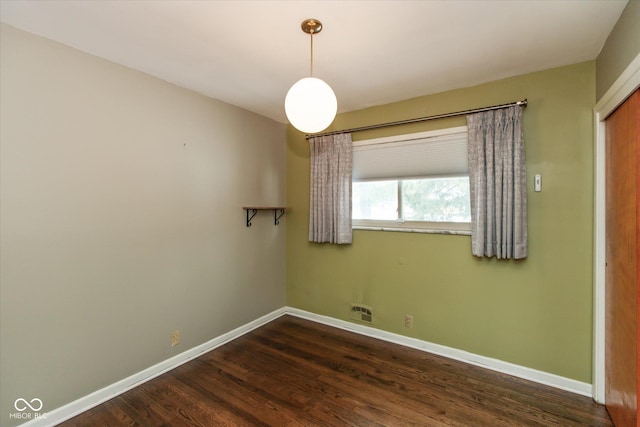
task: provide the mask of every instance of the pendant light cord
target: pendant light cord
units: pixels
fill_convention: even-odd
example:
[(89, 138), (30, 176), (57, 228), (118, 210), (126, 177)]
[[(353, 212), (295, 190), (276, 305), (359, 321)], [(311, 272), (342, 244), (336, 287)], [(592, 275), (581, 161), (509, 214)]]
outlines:
[(310, 50), (311, 54), (310, 59), (310, 77), (313, 77), (313, 36), (314, 32), (312, 30), (310, 33)]

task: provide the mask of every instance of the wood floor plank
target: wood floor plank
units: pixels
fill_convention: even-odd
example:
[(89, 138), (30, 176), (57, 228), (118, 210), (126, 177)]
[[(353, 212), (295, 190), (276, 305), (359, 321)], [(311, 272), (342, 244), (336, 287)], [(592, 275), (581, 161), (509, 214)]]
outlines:
[[(322, 352), (324, 358), (315, 353), (301, 351), (296, 353), (292, 350), (297, 344), (292, 344), (288, 354), (280, 354), (280, 358), (288, 358), (289, 362), (301, 364), (304, 368), (303, 375), (307, 376), (310, 371), (317, 373), (317, 378), (323, 385), (324, 390), (331, 387), (332, 392), (350, 395), (358, 401), (368, 402), (368, 408), (374, 408), (379, 412), (378, 416), (385, 414), (392, 419), (387, 422), (405, 422), (422, 417), (436, 421), (442, 414), (440, 410), (431, 408), (427, 405), (416, 405), (412, 400), (389, 391), (387, 386), (392, 386), (392, 384), (375, 384), (378, 382), (372, 376), (352, 366), (348, 359), (340, 360), (334, 354)], [(268, 349), (268, 344), (263, 344)]]
[[(348, 393), (342, 393), (319, 382), (319, 377), (315, 375), (309, 375), (305, 360), (294, 361), (288, 360), (285, 369), (280, 368), (285, 360), (281, 357), (276, 357), (250, 343), (242, 344), (243, 352), (250, 355), (249, 362), (258, 373), (255, 379), (263, 390), (269, 390), (272, 399), (278, 400), (277, 395), (283, 396), (281, 403), (290, 405), (300, 415), (310, 417), (314, 414), (329, 414), (334, 420), (342, 420), (347, 424), (347, 420), (353, 417), (353, 411), (358, 409), (359, 402), (350, 397)], [(322, 421), (316, 418), (309, 418), (305, 421), (315, 425)], [(375, 425), (374, 420), (370, 420), (366, 425)], [(239, 361), (223, 361), (232, 364)], [(325, 403), (330, 399), (331, 405)], [(218, 359), (215, 363), (221, 363)]]
[[(400, 415), (385, 410), (385, 405), (389, 403), (378, 393), (371, 399), (361, 399), (367, 392), (363, 384), (347, 384), (343, 386), (336, 382), (335, 370), (326, 369), (321, 370), (318, 365), (313, 366), (310, 362), (313, 355), (296, 359), (288, 359), (281, 354), (270, 354), (267, 347), (252, 347), (252, 352), (262, 364), (258, 369), (267, 370), (269, 366), (275, 366), (283, 360), (287, 360), (288, 371), (281, 371), (269, 372), (269, 377), (276, 380), (281, 387), (290, 389), (292, 383), (301, 386), (298, 392), (316, 396), (314, 403), (314, 412), (325, 413), (330, 413), (335, 420), (341, 420), (346, 423), (353, 418), (354, 411), (361, 415), (364, 425), (374, 425), (382, 421), (393, 422), (397, 423)], [(312, 377), (309, 372), (316, 372)]]
[(613, 426), (606, 410), (589, 398), (435, 355), (290, 316), (283, 316), (198, 358), (123, 394), (62, 424), (66, 427), (91, 426), (423, 426)]
[[(294, 350), (311, 347), (318, 349), (321, 356), (310, 354), (305, 356), (316, 360), (317, 365), (324, 365), (331, 372), (340, 372), (360, 383), (364, 383), (374, 388), (382, 401), (377, 404), (391, 403), (396, 410), (401, 409), (403, 413), (418, 408), (425, 410), (429, 407), (429, 402), (436, 401), (446, 393), (450, 398), (445, 410), (441, 403), (429, 413), (413, 414), (416, 416), (420, 415), (435, 420), (444, 418), (462, 422), (474, 415), (475, 408), (483, 399), (481, 393), (469, 393), (463, 388), (450, 386), (452, 380), (466, 381), (463, 370), (450, 369), (445, 379), (437, 382), (435, 391), (425, 385), (425, 380), (432, 386), (434, 378), (425, 378), (415, 381), (411, 379), (421, 372), (417, 366), (408, 371), (405, 362), (394, 362), (392, 354), (388, 354), (382, 359), (377, 356), (373, 356), (374, 352), (383, 353), (385, 348), (392, 347), (395, 352), (402, 351), (402, 347), (375, 342), (376, 346), (372, 347), (366, 344), (367, 338), (364, 343), (360, 343), (361, 339), (352, 336), (349, 342), (341, 347), (337, 344), (335, 339), (331, 340), (324, 349), (322, 339), (318, 339), (313, 342), (305, 342), (304, 336), (292, 334), (295, 339), (293, 343), (279, 342), (282, 348), (289, 346), (289, 353), (294, 354)], [(492, 425), (511, 425), (509, 407), (498, 401), (492, 407)], [(435, 372), (440, 372), (450, 360), (445, 358), (440, 358), (442, 362)], [(396, 381), (396, 376), (404, 379), (401, 383)], [(349, 352), (350, 356), (344, 357), (341, 352)], [(304, 352), (296, 355), (300, 358), (305, 357)], [(396, 393), (395, 388), (401, 388), (402, 393)], [(497, 416), (501, 413), (505, 416), (502, 420)], [(286, 335), (280, 334), (280, 338), (286, 339)], [(536, 425), (532, 419), (529, 425)], [(273, 334), (269, 336), (277, 341)], [(267, 341), (265, 345), (274, 345)], [(386, 392), (389, 396), (383, 396)], [(491, 402), (487, 400), (486, 405)]]

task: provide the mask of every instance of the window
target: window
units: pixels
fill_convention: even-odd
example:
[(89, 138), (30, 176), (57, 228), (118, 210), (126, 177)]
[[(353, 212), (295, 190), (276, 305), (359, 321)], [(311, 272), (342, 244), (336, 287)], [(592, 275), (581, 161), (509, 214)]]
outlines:
[(467, 126), (381, 139), (354, 142), (353, 163), (353, 228), (429, 232), (445, 232), (470, 234), (470, 202), (467, 157)]

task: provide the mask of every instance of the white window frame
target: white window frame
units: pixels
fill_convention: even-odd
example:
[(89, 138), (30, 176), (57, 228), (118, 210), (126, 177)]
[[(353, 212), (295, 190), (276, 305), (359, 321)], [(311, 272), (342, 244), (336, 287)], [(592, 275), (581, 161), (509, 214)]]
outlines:
[[(471, 235), (471, 222), (441, 222), (411, 221), (398, 219), (390, 220), (352, 219), (352, 228), (359, 230), (368, 230), (423, 233), (450, 234)], [(459, 126), (461, 127), (448, 128), (431, 131), (367, 140), (353, 142), (354, 148), (365, 145), (384, 144), (419, 139), (430, 138), (434, 138), (456, 134), (467, 133), (467, 126)], [(438, 178), (468, 176), (468, 174), (454, 174), (445, 176), (439, 175), (410, 177), (384, 178), (379, 179), (355, 180), (353, 182), (379, 181), (387, 179), (397, 180), (398, 184), (398, 216), (401, 218), (402, 180)]]

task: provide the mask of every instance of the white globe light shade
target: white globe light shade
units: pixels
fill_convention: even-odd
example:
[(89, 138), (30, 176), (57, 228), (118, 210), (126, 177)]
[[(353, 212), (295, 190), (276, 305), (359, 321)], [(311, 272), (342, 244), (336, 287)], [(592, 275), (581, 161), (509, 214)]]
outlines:
[(317, 133), (327, 128), (333, 121), (336, 115), (337, 109), (337, 100), (335, 94), (329, 85), (320, 79), (312, 77), (308, 77), (300, 80), (293, 85), (289, 90), (285, 99), (285, 112), (290, 123), (299, 130), (306, 133)]

